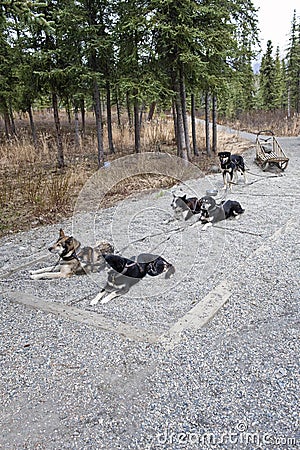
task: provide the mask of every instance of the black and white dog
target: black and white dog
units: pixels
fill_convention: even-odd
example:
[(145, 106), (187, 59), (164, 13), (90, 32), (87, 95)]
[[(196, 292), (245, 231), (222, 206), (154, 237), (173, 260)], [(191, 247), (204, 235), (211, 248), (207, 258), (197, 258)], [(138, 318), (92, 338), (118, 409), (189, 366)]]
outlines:
[(202, 229), (204, 231), (214, 223), (233, 217), (236, 217), (245, 212), (241, 205), (238, 201), (227, 200), (222, 202), (218, 205), (215, 200), (215, 199), (209, 196), (202, 197), (201, 212), (200, 221), (205, 224)]
[(231, 191), (232, 187), (232, 183), (237, 183), (238, 178), (237, 173), (239, 172), (243, 175), (245, 184), (247, 183), (246, 176), (245, 165), (243, 157), (240, 155), (231, 154), (231, 152), (225, 151), (223, 152), (219, 152), (218, 155), (220, 162), (223, 177), (224, 189), (230, 188)]
[(173, 192), (173, 199), (171, 205), (174, 211), (176, 219), (178, 219), (183, 217), (185, 221), (186, 220), (190, 219), (193, 215), (201, 213), (201, 200), (196, 197), (188, 197), (185, 195), (177, 195)]
[(96, 305), (101, 299), (101, 304), (107, 303), (114, 298), (127, 293), (131, 287), (143, 279), (146, 275), (157, 276), (165, 272), (165, 278), (168, 279), (175, 273), (175, 267), (160, 256), (146, 253), (144, 253), (130, 259), (118, 255), (112, 254), (103, 255), (107, 263), (111, 268), (108, 273), (108, 276), (106, 284), (99, 294), (90, 302), (90, 305)]

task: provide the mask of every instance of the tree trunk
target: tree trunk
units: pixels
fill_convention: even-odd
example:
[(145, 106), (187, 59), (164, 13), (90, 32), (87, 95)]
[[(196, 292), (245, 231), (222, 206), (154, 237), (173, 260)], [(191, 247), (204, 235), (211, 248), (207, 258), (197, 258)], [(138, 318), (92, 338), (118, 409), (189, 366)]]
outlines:
[(287, 116), (289, 120), (291, 117), (291, 93), (290, 86), (288, 86), (287, 99)]
[(59, 168), (63, 168), (65, 164), (64, 161), (63, 145), (62, 141), (62, 137), (60, 121), (59, 115), (58, 104), (57, 94), (54, 92), (52, 92), (52, 102), (54, 118), (55, 126), (56, 130), (57, 152), (57, 158), (58, 166)]
[(112, 123), (111, 104), (111, 97), (110, 84), (108, 80), (107, 79), (106, 85), (107, 103), (106, 101), (107, 115), (107, 126), (108, 138), (109, 148), (110, 154), (114, 154), (115, 152), (113, 141), (112, 127)]
[(16, 135), (16, 130), (14, 118), (13, 111), (11, 105), (9, 105), (9, 109), (10, 123), (11, 132), (12, 132), (15, 137)]
[(193, 152), (195, 156), (199, 156), (199, 153), (197, 145), (196, 126), (196, 121), (195, 102), (195, 96), (193, 92), (191, 95), (191, 118), (192, 132)]
[(210, 155), (211, 157), (210, 138), (210, 107), (209, 103), (210, 101), (210, 97), (208, 92), (206, 92), (205, 97), (205, 133), (206, 151), (209, 157)]
[(120, 130), (121, 126), (121, 110), (119, 100), (118, 89), (116, 92), (116, 101), (117, 115), (118, 127)]
[(33, 117), (32, 109), (31, 105), (30, 105), (27, 110), (29, 118), (31, 131), (34, 147), (37, 148), (37, 137), (35, 125)]
[(174, 125), (174, 133), (176, 137), (177, 135), (177, 120), (176, 109), (176, 105), (174, 99), (172, 99), (172, 113)]
[(215, 94), (213, 94), (212, 101), (212, 150), (215, 154), (217, 151), (217, 99)]
[(139, 103), (137, 94), (137, 90), (135, 90), (134, 93), (134, 126), (135, 146), (135, 152), (138, 153), (140, 152), (140, 129), (139, 110)]
[(140, 109), (139, 121), (140, 127), (141, 128), (143, 120), (143, 116), (145, 109), (145, 104), (143, 103), (141, 108)]
[(188, 160), (189, 158), (190, 160), (190, 147), (189, 130), (187, 114), (186, 105), (186, 94), (184, 76), (183, 72), (183, 68), (181, 68), (180, 71), (180, 84), (179, 82), (180, 88), (180, 93), (181, 105), (183, 124), (184, 128), (185, 146)]
[(82, 128), (82, 135), (85, 136), (86, 127), (85, 114), (85, 106), (84, 99), (82, 99), (80, 103), (81, 116)]
[(79, 119), (78, 106), (76, 105), (74, 109), (74, 113), (75, 129), (75, 148), (79, 149), (78, 148), (80, 147), (80, 143), (79, 126)]
[(10, 140), (11, 138), (11, 124), (9, 114), (5, 104), (3, 114), (5, 126), (5, 133), (7, 140)]
[(99, 87), (96, 79), (94, 79), (93, 91), (94, 103), (94, 108), (96, 123), (97, 142), (98, 144), (98, 168), (101, 168), (104, 164), (104, 152), (103, 141), (102, 118), (102, 113), (101, 109), (100, 96)]
[(178, 156), (179, 156), (185, 160), (188, 160), (188, 155), (186, 145), (186, 139), (185, 134), (183, 117), (182, 110), (182, 105), (179, 85), (177, 85), (175, 90), (176, 90), (175, 104), (176, 108), (176, 112), (177, 122), (176, 120), (177, 128), (177, 133), (176, 137), (177, 145), (177, 152)]
[(178, 133), (177, 116), (176, 109), (176, 103), (174, 99), (172, 99), (172, 114), (173, 118), (174, 130), (175, 140), (177, 144), (177, 156), (180, 156), (181, 154), (181, 149), (178, 148), (178, 141), (177, 137)]
[(153, 117), (155, 110), (156, 104), (155, 100), (154, 102), (152, 102), (150, 106), (148, 115), (147, 120), (147, 121), (151, 121)]
[(126, 92), (126, 103), (128, 119), (129, 128), (131, 129), (132, 127), (132, 121), (131, 112), (130, 103), (129, 94), (130, 93)]
[(8, 111), (6, 102), (4, 98), (5, 97), (0, 96), (0, 104), (2, 104), (2, 113), (4, 121), (5, 129), (5, 135), (7, 140), (10, 140), (11, 136), (11, 128), (10, 119)]
[(66, 106), (66, 110), (68, 121), (68, 122), (70, 125), (72, 120), (71, 117), (71, 111), (69, 97), (67, 100)]
[[(298, 115), (300, 111), (300, 71), (298, 71), (298, 81), (297, 83), (298, 85), (296, 103), (297, 101), (297, 106), (296, 110)], [(300, 26), (299, 29), (300, 31)]]

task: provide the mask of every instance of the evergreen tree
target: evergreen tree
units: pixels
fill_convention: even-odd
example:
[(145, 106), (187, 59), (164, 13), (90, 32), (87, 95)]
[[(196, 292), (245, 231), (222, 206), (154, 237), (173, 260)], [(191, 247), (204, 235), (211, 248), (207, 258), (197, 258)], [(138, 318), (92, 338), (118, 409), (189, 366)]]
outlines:
[(267, 40), (267, 46), (266, 53), (263, 55), (261, 64), (259, 85), (261, 102), (262, 102), (262, 108), (267, 110), (271, 110), (275, 108), (276, 104), (276, 96), (274, 84), (275, 78), (275, 61), (272, 55), (273, 47), (271, 40)]
[(287, 75), (288, 88), (289, 110), (292, 108), (298, 113), (300, 112), (300, 23), (297, 23), (296, 11), (294, 11), (292, 23), (291, 32), (289, 43), (289, 47), (287, 53), (286, 63)]
[[(163, 0), (49, 0), (45, 2), (17, 1), (7, 2), (0, 8), (1, 34), (4, 44), (1, 48), (3, 58), (0, 67), (4, 77), (1, 81), (0, 91), (8, 120), (13, 107), (29, 111), (35, 100), (42, 96), (51, 98), (57, 131), (58, 157), (59, 167), (64, 165), (59, 115), (60, 106), (65, 106), (68, 112), (74, 107), (76, 128), (78, 133), (78, 111), (86, 101), (93, 98), (98, 142), (98, 161), (100, 167), (104, 160), (101, 97), (106, 99), (107, 121), (110, 152), (114, 152), (111, 123), (111, 99), (117, 103), (118, 115), (123, 101), (127, 103), (129, 121), (133, 112), (136, 153), (140, 150), (140, 129), (142, 112), (147, 105), (170, 106), (176, 111), (174, 123), (178, 152), (185, 160), (190, 157), (188, 102), (192, 99), (193, 116), (197, 99), (200, 93), (207, 97), (207, 111), (213, 111), (213, 120), (216, 125), (216, 106), (224, 110), (225, 100), (230, 99), (225, 108), (234, 114), (239, 108), (243, 110), (252, 108), (253, 84), (250, 67), (256, 24), (255, 10), (251, 0)], [(7, 17), (14, 15), (19, 23), (17, 29), (7, 25)], [(14, 66), (10, 51), (23, 63), (19, 68)], [(195, 130), (195, 121), (193, 117), (193, 145), (196, 153)], [(216, 147), (216, 126), (214, 126), (213, 139)], [(9, 61), (7, 69), (4, 61)]]
[(12, 87), (13, 83), (13, 68), (12, 61), (14, 56), (12, 47), (8, 42), (7, 29), (8, 25), (4, 16), (2, 15), (0, 18), (0, 113), (3, 117), (5, 125), (5, 131), (7, 139), (10, 139), (12, 132), (13, 132), (10, 114), (10, 108), (13, 96), (13, 91)]
[(275, 109), (279, 109), (283, 108), (284, 104), (285, 86), (285, 81), (283, 75), (284, 73), (282, 65), (282, 61), (280, 59), (280, 54), (279, 47), (277, 47), (276, 52), (275, 58), (274, 73), (274, 107)]

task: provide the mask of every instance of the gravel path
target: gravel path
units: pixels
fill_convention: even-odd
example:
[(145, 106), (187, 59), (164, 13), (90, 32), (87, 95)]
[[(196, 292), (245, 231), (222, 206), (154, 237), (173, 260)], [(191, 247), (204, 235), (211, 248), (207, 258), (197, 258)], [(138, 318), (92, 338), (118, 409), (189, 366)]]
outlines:
[[(1, 325), (1, 394), (2, 400), (0, 449), (90, 449), (227, 449), (279, 449), (299, 447), (299, 370), (298, 357), (299, 327), (299, 206), (300, 138), (281, 138), (280, 142), (290, 158), (289, 166), (283, 175), (263, 171), (253, 163), (255, 151), (252, 146), (245, 155), (250, 185), (236, 185), (229, 198), (239, 200), (246, 211), (240, 219), (225, 222), (202, 233), (198, 226), (177, 230), (185, 224), (165, 221), (171, 217), (171, 189), (131, 197), (104, 211), (97, 209), (97, 200), (84, 211), (81, 205), (71, 221), (6, 237), (0, 241)], [(144, 279), (125, 296), (102, 306), (90, 307), (89, 303), (105, 280), (105, 273), (65, 280), (30, 280), (28, 270), (57, 262), (46, 250), (55, 239), (61, 226), (84, 244), (91, 244), (102, 238), (110, 238), (125, 257), (153, 249), (175, 265), (176, 273), (173, 279), (155, 278)], [(198, 178), (180, 183), (185, 191), (201, 197), (209, 187), (222, 188), (220, 173), (202, 178), (200, 173)], [(209, 322), (201, 309), (209, 309)]]

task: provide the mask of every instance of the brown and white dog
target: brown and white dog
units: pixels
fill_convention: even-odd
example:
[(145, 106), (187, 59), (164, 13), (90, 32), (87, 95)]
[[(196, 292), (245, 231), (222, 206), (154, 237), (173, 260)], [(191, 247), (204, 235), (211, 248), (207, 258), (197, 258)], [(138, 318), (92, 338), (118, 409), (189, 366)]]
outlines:
[(101, 271), (105, 266), (105, 261), (103, 257), (103, 253), (114, 253), (114, 248), (110, 243), (105, 241), (100, 242), (96, 247), (86, 247), (80, 248), (80, 242), (71, 236), (66, 236), (63, 230), (60, 229), (58, 240), (48, 248), (50, 252), (60, 256), (59, 263), (53, 266), (31, 271), (30, 276), (33, 280), (45, 279), (66, 278), (76, 274), (82, 274)]

